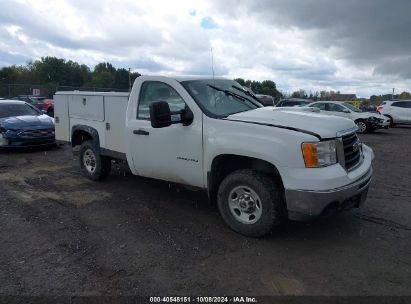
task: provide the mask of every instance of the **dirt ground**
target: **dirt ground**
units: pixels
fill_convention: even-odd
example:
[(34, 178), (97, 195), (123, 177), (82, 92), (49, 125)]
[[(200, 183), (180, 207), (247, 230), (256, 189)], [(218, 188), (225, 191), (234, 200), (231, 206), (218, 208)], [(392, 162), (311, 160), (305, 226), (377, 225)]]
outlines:
[(167, 183), (133, 176), (120, 166), (115, 167), (111, 176), (104, 182), (91, 182), (80, 174), (78, 162), (72, 155), (69, 147), (41, 150), (0, 152), (0, 295), (243, 295), (411, 295), (411, 126), (380, 131), (362, 136), (362, 140), (374, 149), (376, 156), (374, 164), (375, 173), (366, 205), (361, 209), (346, 212), (336, 217), (309, 223), (289, 223), (283, 231), (262, 239), (250, 239), (232, 232), (222, 221), (215, 206), (209, 205), (205, 194)]

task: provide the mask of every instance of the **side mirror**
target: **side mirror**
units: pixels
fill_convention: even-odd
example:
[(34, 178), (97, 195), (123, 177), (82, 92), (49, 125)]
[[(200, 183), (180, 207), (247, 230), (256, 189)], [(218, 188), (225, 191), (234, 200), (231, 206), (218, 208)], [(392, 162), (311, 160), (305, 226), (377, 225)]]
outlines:
[(341, 112), (347, 113), (351, 113), (350, 110), (346, 109), (345, 109)]
[[(157, 101), (159, 102), (154, 102), (150, 104), (149, 108), (150, 112), (150, 118), (151, 124), (153, 128), (162, 128), (170, 126), (172, 124), (182, 123), (185, 127), (191, 124), (194, 118), (192, 111), (187, 107), (184, 109), (179, 111), (175, 111), (171, 112), (170, 108), (168, 103), (164, 101)], [(180, 120), (172, 121), (171, 116), (174, 115), (180, 115)]]
[(47, 111), (45, 110), (41, 110), (42, 115), (43, 114), (47, 114)]
[(186, 108), (185, 109), (181, 111), (181, 121), (183, 125), (183, 126), (187, 126), (191, 124), (194, 118), (193, 112), (186, 106)]
[(153, 128), (160, 128), (167, 127), (171, 125), (171, 112), (168, 103), (163, 101), (157, 101), (159, 102), (155, 102), (151, 103), (149, 107), (151, 124)]

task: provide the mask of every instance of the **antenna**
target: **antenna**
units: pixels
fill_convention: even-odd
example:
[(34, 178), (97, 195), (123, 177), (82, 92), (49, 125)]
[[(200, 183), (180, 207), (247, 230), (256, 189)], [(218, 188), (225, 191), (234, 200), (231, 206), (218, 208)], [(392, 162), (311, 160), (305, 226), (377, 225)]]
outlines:
[(213, 53), (213, 49), (211, 46), (211, 61), (212, 69), (213, 83), (215, 80), (214, 65)]
[(131, 82), (131, 68), (128, 69), (129, 83), (129, 92), (131, 92), (132, 85)]
[[(212, 70), (213, 84), (215, 87), (215, 78), (214, 67), (213, 50), (212, 45), (211, 48), (211, 66)], [(214, 106), (217, 107), (216, 96), (216, 92), (217, 91), (213, 90), (214, 102)]]

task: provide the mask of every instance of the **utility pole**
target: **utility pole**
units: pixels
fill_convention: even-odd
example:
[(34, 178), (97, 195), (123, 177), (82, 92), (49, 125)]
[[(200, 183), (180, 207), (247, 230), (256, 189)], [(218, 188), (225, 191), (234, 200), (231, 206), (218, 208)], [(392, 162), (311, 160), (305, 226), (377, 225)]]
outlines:
[(394, 96), (395, 88), (393, 88), (392, 91), (392, 100), (394, 100)]

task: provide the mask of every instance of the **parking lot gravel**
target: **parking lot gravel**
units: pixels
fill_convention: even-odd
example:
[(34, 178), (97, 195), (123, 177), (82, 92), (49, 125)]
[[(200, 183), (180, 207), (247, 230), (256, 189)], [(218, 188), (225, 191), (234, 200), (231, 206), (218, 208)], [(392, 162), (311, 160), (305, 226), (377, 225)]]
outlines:
[(122, 165), (116, 165), (110, 177), (103, 182), (92, 182), (81, 175), (78, 163), (68, 146), (50, 149), (0, 151), (0, 295), (146, 295), (357, 295), (411, 295), (411, 127), (401, 127), (359, 136), (361, 140), (372, 147), (376, 155), (374, 166), (375, 171), (367, 202), (363, 208), (345, 212), (337, 216), (308, 223), (289, 222), (283, 230), (262, 239), (246, 238), (230, 230), (220, 217), (216, 206), (209, 204), (203, 192), (190, 190), (181, 186), (134, 176)]

